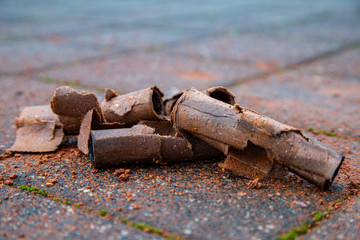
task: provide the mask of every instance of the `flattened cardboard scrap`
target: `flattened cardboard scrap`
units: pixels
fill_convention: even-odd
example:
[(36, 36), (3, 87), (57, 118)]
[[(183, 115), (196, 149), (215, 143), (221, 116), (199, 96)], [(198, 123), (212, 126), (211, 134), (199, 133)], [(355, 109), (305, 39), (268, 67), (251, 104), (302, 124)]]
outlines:
[(40, 105), (36, 106), (32, 106), (24, 107), (20, 113), (19, 117), (14, 120), (23, 118), (26, 119), (39, 119), (43, 121), (53, 121), (57, 123), (59, 123), (59, 120), (57, 115), (53, 113), (49, 105)]
[(149, 88), (126, 94), (117, 96), (113, 90), (107, 90), (105, 96), (105, 100), (101, 104), (101, 108), (106, 122), (117, 122), (123, 124), (133, 125), (142, 120), (159, 120), (163, 119), (164, 112), (163, 99), (162, 101), (163, 93), (158, 89), (159, 88), (155, 86)]
[(61, 143), (64, 135), (61, 125), (59, 124), (58, 117), (53, 113), (48, 105), (41, 105), (43, 106), (26, 107), (23, 109), (18, 118), (16, 118), (14, 123), (16, 127), (16, 138), (14, 143), (10, 150), (16, 152), (50, 152), (56, 150), (58, 145)]
[(343, 160), (343, 156), (315, 139), (305, 135), (299, 130), (266, 117), (251, 110), (227, 104), (212, 98), (194, 89), (185, 92), (177, 102), (171, 114), (171, 120), (176, 128), (193, 133), (204, 141), (210, 143), (209, 138), (213, 142), (219, 142), (221, 146), (225, 145), (238, 150), (242, 150), (246, 148), (250, 142), (254, 145), (264, 149), (268, 158), (275, 163), (282, 165), (291, 171), (319, 187), (323, 189), (328, 189), (334, 179)]

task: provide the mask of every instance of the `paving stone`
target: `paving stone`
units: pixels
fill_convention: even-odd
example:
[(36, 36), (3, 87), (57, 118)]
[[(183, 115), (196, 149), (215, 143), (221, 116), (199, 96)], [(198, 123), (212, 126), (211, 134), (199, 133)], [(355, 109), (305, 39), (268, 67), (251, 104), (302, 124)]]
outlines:
[(354, 240), (359, 238), (360, 226), (360, 198), (358, 196), (349, 203), (348, 203), (340, 209), (329, 219), (325, 221), (318, 227), (312, 230), (309, 234), (305, 235), (302, 239), (307, 239), (311, 240), (320, 239), (352, 239)]
[(180, 29), (172, 29), (149, 27), (144, 27), (132, 29), (118, 29), (113, 26), (107, 28), (103, 28), (89, 32), (87, 32), (77, 36), (71, 36), (72, 41), (78, 44), (83, 45), (91, 46), (96, 49), (102, 49), (107, 48), (108, 52), (115, 51), (119, 51), (147, 49), (156, 49), (161, 48), (164, 44), (175, 43), (181, 41), (185, 41), (195, 37), (203, 35), (207, 33), (203, 31), (195, 31)]
[(215, 85), (225, 85), (234, 81), (234, 79), (245, 77), (260, 71), (256, 69), (252, 69), (247, 66), (232, 62), (219, 62), (202, 58), (189, 56), (183, 56), (174, 54), (170, 55), (162, 53), (143, 53), (125, 54), (112, 58), (101, 59), (84, 64), (42, 72), (36, 76), (40, 77), (47, 77), (61, 80), (72, 81), (76, 81), (92, 87), (106, 87), (115, 89), (121, 92), (128, 92), (144, 88), (153, 85), (158, 85), (163, 92), (188, 89), (189, 87), (206, 88)]
[[(322, 209), (347, 193), (350, 182), (347, 173), (349, 169), (340, 169), (340, 173), (330, 191), (323, 192), (296, 177), (290, 177), (286, 180), (275, 180), (263, 181), (263, 188), (256, 190), (248, 189), (247, 185), (248, 181), (223, 172), (216, 165), (214, 161), (207, 161), (163, 166), (131, 167), (131, 178), (125, 183), (120, 182), (117, 177), (113, 175), (114, 170), (93, 171), (89, 159), (83, 156), (71, 146), (64, 146), (54, 154), (23, 154), (4, 160), (0, 163), (3, 169), (2, 175), (6, 180), (12, 173), (16, 173), (18, 177), (14, 182), (18, 185), (30, 185), (42, 189), (55, 198), (68, 201), (73, 204), (81, 202), (84, 210), (91, 209), (96, 213), (103, 209), (108, 211), (110, 217), (120, 221), (123, 217), (134, 223), (144, 222), (169, 233), (177, 233), (186, 238), (204, 239), (265, 238), (274, 238), (282, 233), (287, 231), (310, 217), (315, 210)], [(359, 168), (353, 165), (360, 154), (354, 150), (359, 147), (357, 142), (335, 139), (325, 136), (320, 139), (342, 153), (347, 149), (353, 149), (354, 152), (349, 151), (346, 166), (351, 166), (352, 172)], [(45, 187), (50, 178), (56, 178), (58, 182), (54, 187)], [(324, 201), (325, 205), (321, 205), (320, 201)], [(122, 211), (117, 211), (120, 206)]]
[(128, 227), (124, 224), (103, 218), (94, 214), (90, 214), (85, 211), (38, 196), (34, 194), (1, 185), (0, 190), (0, 220), (0, 238), (5, 239), (18, 239), (22, 238), (29, 239), (97, 239), (101, 238), (108, 239), (164, 239), (156, 235), (148, 234), (136, 229)]
[(309, 39), (305, 37), (299, 38), (295, 35), (277, 35), (273, 33), (269, 34), (257, 33), (252, 33), (242, 34), (240, 33), (236, 36), (222, 36), (195, 43), (192, 43), (173, 48), (172, 51), (185, 54), (194, 55), (199, 55), (209, 59), (216, 58), (226, 59), (236, 61), (240, 64), (252, 64), (261, 69), (266, 70), (278, 67), (281, 67), (303, 61), (336, 49), (340, 47), (339, 43), (328, 41), (321, 41), (317, 39)]
[(360, 78), (360, 67), (359, 69), (360, 61), (359, 57), (360, 49), (350, 49), (342, 54), (326, 59), (323, 61), (314, 63), (308, 66), (304, 67), (304, 71), (307, 71), (315, 75), (321, 75), (325, 77), (330, 77), (334, 76), (340, 79), (346, 79), (350, 78), (358, 81)]
[(2, 74), (7, 74), (26, 71), (31, 71), (38, 68), (42, 68), (58, 64), (67, 63), (75, 64), (81, 59), (94, 57), (101, 54), (97, 51), (89, 48), (85, 48), (77, 45), (70, 44), (67, 42), (61, 42), (64, 40), (55, 36), (53, 38), (49, 37), (48, 41), (30, 41), (5, 44), (0, 46), (0, 63), (1, 67), (0, 72)]
[[(359, 86), (357, 78), (332, 76), (321, 74), (316, 74), (300, 69), (301, 70), (287, 72), (282, 74), (277, 74), (271, 77), (241, 85), (233, 90), (235, 94), (238, 98), (238, 102), (242, 105), (274, 118), (282, 122), (304, 129), (308, 129), (312, 128), (330, 131), (343, 137), (351, 137), (355, 139), (360, 139), (360, 126), (358, 120), (360, 117), (360, 112), (357, 106), (360, 102), (359, 93)], [(319, 66), (326, 68), (326, 61)]]
[[(93, 169), (89, 159), (75, 149), (75, 139), (71, 139), (55, 153), (43, 154), (17, 154), (0, 162), (0, 176), (8, 180), (12, 172), (19, 176), (14, 180), (17, 185), (31, 185), (46, 190), (49, 198), (26, 193), (14, 188), (0, 187), (1, 208), (12, 214), (9, 218), (2, 210), (0, 228), (18, 239), (23, 233), (30, 238), (119, 238), (119, 234), (126, 233), (129, 239), (159, 238), (127, 227), (119, 222), (124, 218), (134, 223), (145, 222), (168, 233), (176, 233), (188, 239), (273, 239), (312, 217), (313, 211), (327, 208), (353, 190), (360, 183), (359, 120), (359, 49), (350, 49), (343, 54), (290, 71), (261, 79), (250, 78), (256, 74), (270, 71), (277, 67), (299, 62), (339, 48), (358, 39), (357, 0), (339, 1), (321, 0), (311, 3), (311, 7), (302, 1), (262, 1), (239, 2), (234, 0), (225, 2), (211, 1), (206, 3), (190, 1), (104, 1), (100, 2), (64, 1), (57, 3), (42, 1), (0, 1), (0, 74), (54, 66), (50, 69), (21, 76), (0, 78), (0, 88), (4, 92), (0, 98), (0, 148), (1, 153), (14, 141), (14, 131), (11, 127), (13, 119), (23, 106), (47, 103), (53, 89), (64, 81), (69, 81), (94, 91), (99, 87), (111, 87), (122, 93), (157, 84), (166, 93), (183, 90), (191, 86), (201, 89), (214, 85), (232, 84), (243, 79), (255, 79), (233, 88), (240, 104), (305, 130), (311, 127), (335, 132), (337, 136), (309, 133), (347, 156), (330, 191), (324, 192), (292, 175), (283, 180), (265, 180), (261, 189), (253, 190), (247, 188), (248, 180), (239, 178), (221, 170), (214, 160), (158, 166), (131, 166), (131, 178), (126, 182), (120, 182), (113, 169), (97, 171)], [(311, 239), (338, 237), (358, 239), (358, 196), (350, 195), (344, 206), (345, 212), (341, 209), (335, 210), (329, 219), (323, 221), (306, 236)], [(56, 202), (54, 198), (73, 204), (82, 202), (80, 209)], [(45, 185), (52, 177), (59, 181), (51, 188)], [(102, 208), (108, 211), (107, 219), (97, 215)], [(51, 227), (43, 225), (45, 219), (51, 223)], [(332, 226), (338, 223), (342, 226), (337, 229)], [(49, 83), (40, 82), (47, 78)]]

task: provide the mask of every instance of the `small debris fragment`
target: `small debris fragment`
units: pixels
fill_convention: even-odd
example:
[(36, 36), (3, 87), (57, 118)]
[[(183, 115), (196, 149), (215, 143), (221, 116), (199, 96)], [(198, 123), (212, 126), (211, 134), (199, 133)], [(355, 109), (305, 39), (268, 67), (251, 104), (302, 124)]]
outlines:
[(124, 182), (128, 180), (130, 176), (129, 174), (124, 173), (119, 176), (119, 180), (122, 182)]
[(292, 202), (291, 202), (290, 206), (292, 207), (299, 206), (305, 208), (303, 207), (307, 207), (309, 206), (305, 203), (300, 201), (294, 201)]
[(120, 169), (116, 169), (113, 174), (114, 176), (118, 176), (124, 173), (125, 173), (125, 169), (121, 168)]
[(134, 210), (138, 210), (142, 207), (139, 205), (134, 203), (132, 206)]
[(263, 186), (262, 185), (259, 181), (261, 180), (259, 178), (255, 178), (257, 179), (251, 180), (248, 182), (248, 188), (251, 189), (259, 189)]
[(18, 177), (16, 173), (14, 173), (10, 175), (9, 178), (12, 179), (16, 179)]
[(5, 183), (5, 185), (10, 186), (11, 186), (15, 183), (11, 180), (6, 180)]

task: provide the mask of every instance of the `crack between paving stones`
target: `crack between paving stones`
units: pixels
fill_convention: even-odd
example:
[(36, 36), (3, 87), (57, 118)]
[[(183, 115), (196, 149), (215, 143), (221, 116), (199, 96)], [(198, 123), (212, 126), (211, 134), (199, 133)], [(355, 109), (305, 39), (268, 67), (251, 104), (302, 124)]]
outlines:
[(253, 82), (257, 80), (261, 80), (263, 78), (268, 77), (272, 75), (289, 71), (298, 69), (299, 68), (321, 60), (327, 59), (327, 58), (338, 55), (345, 52), (359, 48), (360, 48), (360, 41), (354, 41), (341, 46), (336, 49), (328, 51), (313, 57), (308, 58), (298, 62), (281, 67), (275, 68), (270, 71), (262, 73), (259, 73), (252, 76), (238, 79), (234, 79), (232, 83), (228, 84), (226, 84), (226, 87), (230, 88), (242, 85), (246, 83)]
[[(77, 209), (74, 210), (78, 210), (84, 212), (82, 213), (94, 215), (101, 218), (112, 221), (118, 224), (124, 225), (134, 229), (145, 233), (151, 235), (155, 235), (163, 238), (172, 240), (173, 239), (185, 240), (184, 238), (179, 236), (181, 235), (176, 232), (172, 232), (169, 237), (166, 237), (162, 235), (168, 232), (164, 231), (160, 230), (162, 229), (157, 229), (161, 231), (161, 235), (153, 232), (148, 232), (144, 230), (146, 228), (140, 228), (135, 226), (139, 224), (147, 225), (153, 228), (151, 225), (142, 222), (138, 222), (134, 223), (130, 222), (126, 219), (126, 222), (123, 221), (124, 217), (120, 220), (115, 219), (106, 214), (107, 215), (101, 216), (93, 210), (89, 211), (86, 211), (86, 208), (81, 206), (81, 207), (76, 207)], [(61, 201), (55, 201), (54, 195), (50, 197), (48, 194), (45, 196), (24, 190), (20, 189), (17, 185), (12, 185), (14, 186), (6, 186), (14, 189), (17, 191), (21, 192), (25, 192), (28, 194), (36, 195), (36, 197), (42, 198), (52, 202), (56, 202), (66, 207), (70, 207), (75, 208), (75, 206), (76, 205), (72, 203), (68, 204), (64, 203)], [(66, 199), (58, 199), (61, 200), (65, 200), (67, 203)], [(38, 189), (41, 190), (43, 189)]]
[[(275, 29), (288, 26), (295, 26), (305, 24), (313, 20), (310, 16), (321, 16), (321, 19), (315, 18), (318, 20), (315, 22), (322, 22), (331, 19), (336, 13), (330, 10), (326, 10), (315, 14), (308, 15), (291, 20), (283, 24), (278, 25), (277, 23), (273, 23), (269, 24), (265, 23), (256, 28), (258, 30), (244, 31), (245, 32), (255, 32), (262, 29), (268, 29), (270, 28)], [(65, 68), (73, 65), (72, 61), (65, 63), (51, 64), (47, 66), (32, 69), (28, 70), (22, 70), (14, 72), (6, 73), (0, 73), (0, 77), (8, 77), (22, 75), (27, 73), (32, 76), (39, 72)], [(126, 54), (140, 52), (149, 52), (149, 48), (151, 45), (141, 48), (140, 50), (131, 48), (122, 50), (114, 51), (114, 53), (109, 55), (104, 54), (79, 60), (79, 64), (92, 62), (105, 57), (113, 57), (118, 56), (122, 54)], [(218, 36), (224, 34), (225, 30), (221, 30), (219, 31), (211, 32), (173, 41), (166, 43), (160, 44), (161, 48), (168, 48), (177, 45), (185, 40), (201, 40), (205, 37), (214, 36)], [(246, 79), (253, 78), (263, 77), (265, 75), (271, 74), (275, 70), (264, 73), (256, 74), (248, 78), (245, 78), (240, 80), (236, 80), (236, 82)], [(338, 49), (341, 51), (342, 48), (347, 48), (348, 45), (352, 45), (355, 43), (359, 48), (360, 42), (354, 42), (349, 44), (344, 45)], [(286, 68), (289, 66), (297, 65), (308, 60), (304, 60), (297, 63), (293, 64), (280, 68), (281, 69)], [(135, 25), (149, 27), (146, 23), (132, 23)], [(322, 54), (309, 59), (316, 59), (320, 57), (325, 54)], [(183, 27), (184, 29), (191, 30), (192, 28)], [(232, 83), (227, 86), (231, 86), (237, 83)], [(339, 50), (333, 50), (332, 52), (336, 52)], [(227, 60), (225, 59), (217, 58), (220, 60)], [(91, 87), (86, 85), (85, 85), (85, 87)]]
[[(331, 216), (340, 211), (344, 209), (343, 208), (347, 206), (347, 202), (346, 204), (345, 201), (348, 202), (355, 200), (359, 195), (359, 191), (358, 193), (351, 195), (346, 194), (340, 197), (336, 200), (331, 203), (332, 207), (330, 208), (324, 209), (320, 209), (315, 211), (307, 218), (305, 220), (289, 229), (288, 231), (282, 234), (276, 233), (279, 235), (275, 238), (278, 240), (292, 240), (297, 238), (301, 236), (305, 236), (309, 234), (321, 224), (319, 223), (325, 222), (325, 221), (330, 219), (330, 215)], [(306, 224), (306, 232), (298, 232), (295, 237), (290, 237), (291, 233), (295, 231), (295, 232), (300, 230), (298, 229), (303, 229), (304, 231), (304, 224)], [(342, 203), (342, 205), (338, 208), (334, 208), (337, 203)], [(320, 216), (320, 219), (316, 219), (316, 215)]]

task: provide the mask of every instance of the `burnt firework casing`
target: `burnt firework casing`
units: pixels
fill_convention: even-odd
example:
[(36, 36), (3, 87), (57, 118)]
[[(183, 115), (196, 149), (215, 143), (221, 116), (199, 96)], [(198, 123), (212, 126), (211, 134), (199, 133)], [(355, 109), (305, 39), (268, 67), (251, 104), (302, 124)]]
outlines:
[(250, 144), (263, 149), (266, 154), (266, 158), (274, 164), (279, 164), (312, 183), (322, 189), (328, 189), (334, 179), (343, 160), (343, 156), (327, 146), (313, 138), (302, 133), (300, 130), (279, 122), (248, 109), (243, 108), (237, 105), (233, 106), (212, 98), (194, 89), (190, 89), (183, 94), (177, 102), (171, 114), (171, 119), (175, 127), (189, 132), (223, 152), (227, 155), (235, 151), (244, 150)]

